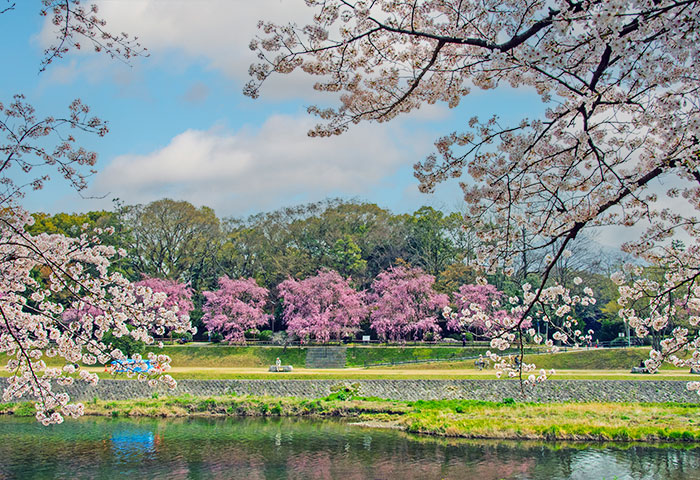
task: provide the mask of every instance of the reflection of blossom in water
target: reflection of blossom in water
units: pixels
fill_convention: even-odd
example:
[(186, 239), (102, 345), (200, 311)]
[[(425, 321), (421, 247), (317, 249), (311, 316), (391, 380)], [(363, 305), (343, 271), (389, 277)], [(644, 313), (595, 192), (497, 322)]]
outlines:
[(503, 453), (495, 449), (478, 447), (467, 452), (461, 448), (455, 449), (448, 447), (432, 449), (417, 448), (408, 444), (405, 449), (399, 449), (392, 452), (383, 452), (383, 458), (378, 458), (372, 469), (372, 478), (383, 479), (449, 479), (472, 478), (480, 480), (493, 480), (523, 478), (537, 478), (530, 476), (536, 464), (535, 458), (521, 457), (509, 459), (505, 458)]
[(488, 448), (481, 460), (477, 463), (471, 466), (469, 470), (470, 475), (481, 480), (493, 480), (505, 478), (520, 478), (523, 474), (530, 473), (534, 470), (536, 463), (534, 458), (523, 457), (505, 461), (503, 453)]
[[(315, 452), (308, 453), (304, 452), (299, 454), (292, 454), (287, 461), (288, 471), (291, 478), (326, 479), (333, 479), (338, 477), (332, 474), (332, 464), (331, 457), (328, 452)], [(343, 475), (347, 480), (347, 476)]]
[(363, 446), (365, 450), (371, 450), (372, 439), (371, 435), (365, 435), (363, 438)]
[(275, 446), (279, 447), (280, 445), (281, 447), (281, 433), (279, 432), (277, 432), (274, 437), (275, 441)]

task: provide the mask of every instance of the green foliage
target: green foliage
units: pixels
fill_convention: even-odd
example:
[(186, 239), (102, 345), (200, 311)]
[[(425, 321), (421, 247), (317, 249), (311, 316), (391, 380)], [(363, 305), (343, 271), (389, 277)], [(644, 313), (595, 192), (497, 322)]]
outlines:
[(458, 290), (461, 285), (468, 284), (473, 284), (476, 282), (477, 274), (475, 270), (470, 266), (463, 264), (465, 263), (458, 262), (447, 266), (437, 279), (435, 286), (436, 291), (449, 294)]
[(330, 253), (331, 259), (331, 265), (333, 269), (340, 273), (343, 277), (354, 276), (363, 273), (367, 265), (367, 261), (362, 258), (362, 253), (360, 248), (350, 235), (346, 234), (341, 238), (337, 239)]
[(461, 341), (462, 339), (463, 334), (464, 336), (464, 340), (468, 342), (472, 342), (474, 340), (474, 336), (472, 332), (454, 332), (445, 336), (444, 338), (449, 338), (454, 340)]
[(290, 276), (299, 280), (314, 274), (321, 268), (335, 269), (344, 276), (351, 276), (361, 288), (367, 287), (377, 274), (403, 259), (416, 266), (420, 266), (438, 276), (446, 268), (472, 258), (475, 245), (473, 233), (461, 230), (462, 216), (456, 213), (445, 214), (430, 207), (423, 207), (411, 215), (396, 215), (373, 204), (332, 199), (326, 201), (285, 208), (272, 212), (258, 214), (245, 219), (232, 219), (227, 221), (225, 238), (218, 252), (217, 262), (222, 272), (234, 277), (253, 277), (267, 288), (272, 288)]
[(306, 348), (288, 348), (273, 346), (242, 346), (223, 344), (216, 345), (204, 345), (166, 346), (162, 349), (152, 348), (147, 349), (156, 353), (163, 353), (171, 357), (173, 365), (189, 367), (266, 367), (274, 364), (278, 356), (285, 365), (291, 365), (295, 367), (304, 367), (306, 359)]
[(146, 345), (144, 342), (136, 340), (132, 337), (128, 335), (124, 335), (120, 337), (115, 337), (110, 331), (104, 335), (103, 340), (105, 343), (110, 344), (112, 348), (116, 348), (122, 351), (126, 357), (132, 357), (135, 353), (144, 354), (146, 350)]
[(221, 333), (217, 332), (209, 332), (208, 337), (209, 340), (214, 343), (217, 344), (223, 341), (224, 339), (223, 335)]
[[(501, 402), (469, 400), (427, 400), (408, 402), (359, 397), (357, 385), (342, 383), (335, 386), (331, 395), (323, 399), (283, 398), (246, 396), (194, 397), (190, 395), (133, 400), (89, 402), (84, 406), (88, 415), (93, 414), (117, 417), (147, 416), (232, 415), (264, 416), (271, 415), (309, 415), (353, 417), (376, 423), (384, 423), (410, 431), (439, 435), (478, 438), (537, 438), (551, 440), (657, 441), (700, 442), (700, 426), (697, 421), (699, 404), (661, 403), (539, 403), (517, 402), (509, 398)], [(29, 416), (35, 413), (33, 403), (0, 405), (0, 412)]]
[(444, 213), (431, 207), (425, 206), (414, 212), (407, 222), (409, 232), (407, 242), (407, 248), (408, 254), (405, 258), (411, 265), (420, 267), (425, 271), (437, 278), (446, 267), (458, 261), (459, 255), (456, 245), (449, 235), (450, 229), (457, 232), (461, 231), (461, 221), (455, 222), (452, 216), (444, 216)]
[(606, 342), (614, 340), (619, 338), (619, 334), (624, 332), (624, 324), (622, 320), (618, 318), (603, 318), (600, 323), (601, 323), (600, 330), (597, 337), (600, 341)]
[(172, 335), (172, 339), (177, 343), (185, 343), (192, 342), (193, 340), (193, 336), (191, 332), (185, 332), (181, 333), (173, 333)]
[(386, 347), (381, 346), (363, 347), (349, 347), (347, 350), (347, 357), (346, 364), (349, 366), (361, 366), (378, 363), (401, 363), (419, 360), (426, 360), (431, 359), (446, 360), (471, 356), (477, 356), (486, 352), (489, 347), (462, 348), (461, 345), (458, 347), (430, 347), (426, 346)]
[(132, 267), (137, 273), (155, 277), (189, 281), (193, 289), (199, 292), (213, 285), (216, 278), (214, 262), (216, 251), (216, 246), (220, 244), (220, 222), (211, 208), (207, 207), (196, 208), (188, 202), (163, 199), (146, 204), (123, 207), (119, 215), (129, 230), (129, 259)]
[(257, 338), (261, 341), (268, 342), (272, 340), (273, 332), (270, 330), (261, 330)]
[(201, 401), (197, 404), (197, 410), (202, 411), (209, 411), (214, 409), (217, 407), (217, 403), (215, 399), (211, 398), (208, 398)]
[[(185, 367), (267, 367), (274, 364), (278, 356), (284, 365), (291, 365), (297, 368), (305, 366), (307, 349), (303, 347), (263, 346), (243, 346), (223, 344), (215, 345), (183, 345), (165, 346), (162, 350), (151, 346), (145, 350), (165, 354), (171, 357), (173, 366)], [(362, 366), (380, 363), (408, 363), (435, 359), (445, 361), (466, 357), (475, 357), (486, 352), (490, 347), (468, 347), (464, 348), (460, 345), (454, 347), (412, 346), (399, 347), (373, 346), (353, 346), (347, 347), (346, 365), (352, 367)], [(473, 367), (473, 360), (469, 363)]]
[(254, 329), (249, 329), (244, 332), (244, 337), (247, 339), (255, 339), (258, 337), (259, 331), (260, 330)]
[(608, 349), (598, 348), (594, 349), (572, 351), (553, 355), (525, 356), (525, 363), (536, 363), (539, 368), (561, 370), (577, 369), (582, 370), (629, 369), (632, 366), (638, 365), (641, 360), (649, 358), (649, 348), (619, 349)]

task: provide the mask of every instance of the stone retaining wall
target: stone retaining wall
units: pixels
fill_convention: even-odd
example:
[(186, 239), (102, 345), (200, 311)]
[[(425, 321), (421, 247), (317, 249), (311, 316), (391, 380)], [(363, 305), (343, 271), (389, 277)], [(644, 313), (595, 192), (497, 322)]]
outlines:
[[(594, 401), (685, 402), (700, 403), (700, 396), (687, 390), (685, 381), (569, 380), (550, 380), (527, 389), (525, 397), (521, 394), (518, 381), (507, 380), (285, 380), (180, 380), (175, 391), (160, 388), (152, 389), (145, 383), (135, 381), (105, 379), (94, 387), (83, 384), (62, 388), (57, 386), (55, 391), (66, 391), (74, 400), (90, 400), (96, 397), (103, 400), (149, 398), (156, 392), (160, 395), (191, 395), (201, 397), (231, 394), (242, 395), (292, 396), (306, 398), (317, 398), (329, 395), (333, 386), (357, 384), (360, 395), (399, 400), (468, 399), (495, 401), (512, 398), (518, 401), (550, 402), (569, 401), (579, 402)], [(6, 381), (3, 377), (0, 381), (0, 387), (4, 388)]]

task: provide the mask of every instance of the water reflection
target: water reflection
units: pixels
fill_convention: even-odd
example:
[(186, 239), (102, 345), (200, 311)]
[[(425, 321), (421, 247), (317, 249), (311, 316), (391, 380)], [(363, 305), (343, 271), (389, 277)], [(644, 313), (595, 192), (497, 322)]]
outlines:
[(689, 444), (669, 445), (559, 443), (472, 441), (413, 436), (396, 431), (366, 429), (339, 422), (296, 419), (145, 420), (82, 419), (47, 428), (39, 425), (32, 419), (18, 419), (0, 417), (0, 478), (165, 478), (170, 479), (203, 478), (298, 479), (449, 479), (472, 478), (480, 480), (513, 479), (664, 479), (673, 480), (700, 478), (700, 450)]

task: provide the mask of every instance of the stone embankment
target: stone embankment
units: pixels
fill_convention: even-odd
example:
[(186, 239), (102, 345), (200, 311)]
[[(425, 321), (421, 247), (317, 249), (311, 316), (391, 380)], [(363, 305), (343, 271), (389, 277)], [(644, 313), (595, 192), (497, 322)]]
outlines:
[[(333, 386), (352, 385), (364, 396), (407, 401), (445, 399), (464, 399), (496, 401), (512, 398), (517, 401), (548, 402), (587, 402), (592, 401), (615, 402), (681, 402), (700, 403), (700, 396), (687, 390), (685, 381), (664, 381), (646, 380), (642, 381), (614, 380), (550, 380), (526, 389), (524, 396), (521, 392), (519, 382), (508, 380), (288, 380), (179, 380), (176, 390), (149, 387), (146, 383), (130, 380), (100, 380), (97, 386), (78, 384), (68, 387), (56, 387), (56, 391), (66, 391), (74, 400), (90, 400), (96, 398), (103, 400), (113, 400), (149, 398), (155, 394), (179, 396), (186, 395), (201, 397), (229, 395), (291, 396), (305, 398), (321, 398), (331, 393)], [(7, 381), (0, 378), (0, 387), (4, 387)]]

